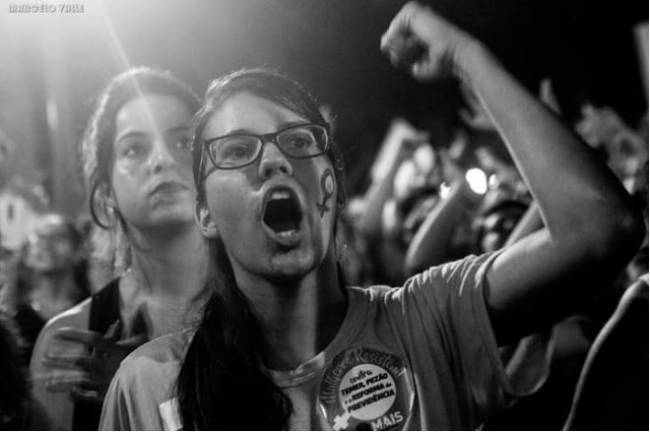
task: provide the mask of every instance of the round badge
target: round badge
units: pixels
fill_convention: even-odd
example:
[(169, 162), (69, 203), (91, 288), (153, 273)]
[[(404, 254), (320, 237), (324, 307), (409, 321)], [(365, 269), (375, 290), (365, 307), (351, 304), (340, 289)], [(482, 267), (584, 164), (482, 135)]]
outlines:
[(327, 368), (321, 381), (319, 395), (319, 405), (323, 415), (334, 430), (393, 430), (402, 429), (410, 413), (414, 397), (412, 384), (403, 361), (397, 355), (365, 348), (355, 348), (339, 354)]

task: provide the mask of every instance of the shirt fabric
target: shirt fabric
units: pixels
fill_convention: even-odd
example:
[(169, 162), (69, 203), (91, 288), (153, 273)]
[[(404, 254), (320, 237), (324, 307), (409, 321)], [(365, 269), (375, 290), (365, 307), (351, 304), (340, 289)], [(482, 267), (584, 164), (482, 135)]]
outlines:
[[(508, 380), (490, 324), (484, 298), (485, 274), (497, 254), (486, 254), (434, 267), (409, 279), (402, 287), (375, 286), (365, 289), (348, 287), (348, 309), (340, 330), (328, 346), (318, 355), (291, 371), (271, 371), (272, 380), (291, 398), (293, 406), (290, 428), (296, 430), (321, 429), (331, 430), (466, 429), (478, 428), (488, 415), (511, 400), (519, 392)], [(179, 370), (193, 332), (186, 331), (161, 337), (140, 347), (125, 359), (112, 382), (104, 403), (99, 429), (114, 430), (177, 429), (181, 427), (177, 412), (174, 388)]]

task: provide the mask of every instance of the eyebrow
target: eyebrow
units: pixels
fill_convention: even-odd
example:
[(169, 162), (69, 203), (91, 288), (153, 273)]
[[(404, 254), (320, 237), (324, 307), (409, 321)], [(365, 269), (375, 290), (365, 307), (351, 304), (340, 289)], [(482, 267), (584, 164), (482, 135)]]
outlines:
[(122, 141), (128, 138), (133, 137), (143, 137), (147, 135), (143, 132), (137, 131), (128, 131), (118, 136), (115, 141), (117, 145), (118, 144)]
[[(216, 137), (221, 137), (233, 135), (253, 135), (257, 136), (266, 134), (258, 134), (253, 132), (249, 129), (243, 128), (239, 128), (231, 130), (224, 134), (219, 135)], [(297, 126), (311, 123), (309, 121), (301, 120), (297, 120), (295, 121), (290, 121), (282, 123), (278, 127), (275, 132), (294, 126)]]
[[(145, 137), (149, 134), (139, 131), (135, 130), (133, 131), (128, 131), (117, 137), (116, 142), (117, 144), (125, 139), (132, 137)], [(184, 132), (190, 130), (190, 127), (185, 125), (177, 125), (179, 126), (174, 126), (170, 128), (165, 131), (165, 135), (167, 135), (180, 132)]]

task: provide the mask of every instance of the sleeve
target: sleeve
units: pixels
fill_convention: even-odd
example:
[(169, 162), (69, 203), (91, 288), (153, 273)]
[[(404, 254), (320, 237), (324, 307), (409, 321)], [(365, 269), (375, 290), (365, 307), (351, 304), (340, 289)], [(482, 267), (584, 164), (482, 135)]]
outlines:
[(132, 421), (129, 416), (127, 392), (119, 378), (119, 374), (116, 374), (110, 385), (104, 400), (99, 426), (99, 430), (133, 430)]
[(172, 386), (172, 379), (175, 375), (150, 358), (138, 357), (130, 359), (127, 357), (118, 370), (111, 383), (105, 397), (99, 426), (100, 430), (165, 430), (159, 411), (159, 405), (168, 398), (168, 391)]
[[(412, 338), (416, 344), (428, 344), (430, 351), (416, 349), (438, 358), (437, 364), (444, 364), (461, 401), (465, 414), (479, 423), (500, 407), (507, 404), (520, 394), (513, 382), (516, 378), (511, 370), (507, 370), (502, 361), (488, 314), (485, 298), (487, 284), (486, 275), (498, 252), (478, 256), (470, 256), (464, 259), (434, 267), (409, 279), (400, 293), (407, 320), (412, 321), (408, 326), (414, 333), (423, 333)], [(541, 362), (547, 361), (543, 354)]]

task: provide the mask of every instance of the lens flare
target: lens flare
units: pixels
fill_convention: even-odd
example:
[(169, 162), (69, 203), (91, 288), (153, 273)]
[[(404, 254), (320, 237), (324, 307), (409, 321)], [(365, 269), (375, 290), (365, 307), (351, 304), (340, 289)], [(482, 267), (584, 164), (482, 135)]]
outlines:
[(487, 177), (484, 171), (478, 168), (472, 168), (467, 170), (465, 178), (473, 192), (481, 195), (487, 193)]

